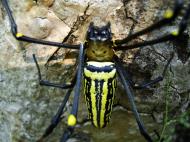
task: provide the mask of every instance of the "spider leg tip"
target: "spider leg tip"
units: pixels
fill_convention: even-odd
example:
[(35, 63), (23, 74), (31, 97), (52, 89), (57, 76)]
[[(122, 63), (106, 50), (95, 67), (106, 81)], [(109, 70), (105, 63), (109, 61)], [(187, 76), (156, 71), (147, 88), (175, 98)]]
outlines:
[(166, 10), (163, 17), (167, 19), (171, 19), (173, 17), (174, 13), (172, 9), (167, 9), (169, 10)]
[(178, 28), (174, 30), (171, 32), (171, 35), (176, 36), (180, 35), (179, 34), (179, 29)]
[(23, 36), (23, 34), (21, 33), (17, 33), (16, 36), (18, 38)]
[(77, 122), (76, 116), (72, 114), (70, 114), (68, 118), (68, 125), (71, 126), (75, 126), (76, 124), (76, 120)]

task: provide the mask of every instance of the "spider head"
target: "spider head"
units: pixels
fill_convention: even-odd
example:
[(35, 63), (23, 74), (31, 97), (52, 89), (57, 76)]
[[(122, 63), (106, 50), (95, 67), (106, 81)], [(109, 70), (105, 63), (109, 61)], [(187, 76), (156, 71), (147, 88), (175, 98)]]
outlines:
[(109, 21), (108, 24), (104, 26), (100, 27), (95, 26), (93, 25), (95, 24), (91, 23), (87, 32), (86, 41), (86, 53), (88, 60), (97, 61), (111, 61), (113, 57), (114, 54), (112, 46), (113, 44), (112, 40), (112, 36), (111, 29)]
[(87, 41), (100, 42), (105, 42), (110, 41), (112, 40), (112, 36), (111, 31), (110, 22), (107, 23), (107, 25), (100, 27), (94, 26), (94, 24), (92, 21), (89, 26), (89, 28), (87, 32), (87, 36), (86, 37)]

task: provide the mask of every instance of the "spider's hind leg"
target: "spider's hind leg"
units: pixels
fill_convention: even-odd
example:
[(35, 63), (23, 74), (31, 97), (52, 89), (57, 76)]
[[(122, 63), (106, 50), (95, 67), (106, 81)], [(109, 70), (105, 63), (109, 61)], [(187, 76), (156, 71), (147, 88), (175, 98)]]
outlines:
[[(83, 44), (80, 44), (79, 57), (78, 56), (79, 61), (77, 74), (76, 77), (76, 82), (75, 80), (74, 85), (76, 84), (75, 88), (74, 89), (74, 97), (73, 101), (72, 108), (70, 115), (69, 114), (67, 125), (68, 125), (64, 132), (64, 133), (61, 139), (61, 142), (66, 142), (72, 134), (74, 130), (74, 128), (77, 122), (77, 117), (78, 107), (80, 91), (83, 71), (84, 59), (84, 48)], [(54, 117), (52, 119), (51, 123), (48, 127), (43, 135), (38, 141), (38, 142), (42, 142), (44, 138), (48, 136), (50, 134), (60, 121), (61, 120), (61, 116), (63, 112), (63, 110), (68, 100), (70, 95), (73, 88), (70, 88), (67, 93), (58, 111)], [(37, 63), (36, 65), (38, 65)]]
[(128, 99), (131, 105), (132, 111), (134, 115), (139, 128), (140, 132), (142, 135), (147, 141), (148, 142), (153, 142), (152, 138), (151, 138), (146, 130), (142, 121), (136, 107), (134, 99), (134, 96), (131, 90), (130, 83), (125, 77), (125, 70), (123, 70), (120, 64), (119, 59), (117, 56), (115, 56), (114, 61), (115, 62), (117, 71), (119, 76), (121, 80), (125, 90), (128, 97)]
[(56, 127), (61, 120), (62, 119), (61, 116), (63, 113), (63, 111), (68, 100), (73, 89), (74, 88), (72, 88), (68, 90), (65, 97), (64, 98), (57, 112), (53, 117), (50, 124), (45, 131), (41, 138), (36, 141), (39, 142), (43, 142), (44, 139), (53, 132), (54, 128)]
[(68, 117), (68, 125), (64, 132), (62, 137), (60, 141), (61, 142), (66, 142), (72, 134), (74, 130), (75, 126), (77, 122), (78, 105), (79, 101), (80, 91), (82, 78), (84, 62), (84, 57), (85, 59), (84, 52), (84, 48), (83, 44), (80, 44), (80, 47), (78, 61), (79, 61), (77, 74), (76, 85), (74, 91), (74, 96), (72, 108), (70, 115)]

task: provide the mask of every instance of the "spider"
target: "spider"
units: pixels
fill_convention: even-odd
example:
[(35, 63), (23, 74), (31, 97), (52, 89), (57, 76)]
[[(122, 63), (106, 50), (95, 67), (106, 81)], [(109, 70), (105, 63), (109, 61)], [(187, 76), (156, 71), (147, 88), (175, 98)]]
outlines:
[(138, 32), (134, 33), (123, 39), (113, 41), (112, 36), (111, 29), (111, 25), (108, 21), (107, 25), (100, 27), (95, 26), (92, 21), (90, 24), (86, 36), (86, 41), (78, 45), (71, 45), (63, 43), (48, 41), (32, 38), (21, 33), (17, 32), (17, 25), (13, 17), (10, 9), (7, 0), (2, 0), (2, 3), (5, 8), (9, 18), (11, 25), (11, 31), (13, 35), (16, 39), (20, 41), (24, 41), (32, 43), (41, 44), (60, 47), (60, 48), (77, 49), (79, 50), (78, 64), (77, 71), (74, 77), (70, 83), (58, 84), (52, 83), (46, 80), (42, 80), (41, 73), (36, 57), (33, 53), (33, 58), (37, 68), (39, 79), (39, 84), (41, 85), (54, 87), (64, 89), (68, 89), (66, 94), (56, 114), (52, 119), (51, 124), (47, 128), (43, 135), (38, 141), (40, 142), (49, 135), (58, 124), (61, 120), (61, 115), (63, 114), (63, 110), (68, 100), (73, 89), (74, 89), (74, 97), (73, 102), (72, 109), (68, 118), (68, 125), (63, 134), (60, 141), (63, 142), (67, 141), (72, 134), (74, 130), (77, 120), (78, 105), (80, 93), (81, 83), (83, 78), (84, 84), (84, 92), (90, 120), (95, 127), (102, 128), (106, 126), (110, 120), (114, 97), (115, 90), (117, 85), (116, 76), (118, 76), (120, 80), (123, 85), (137, 123), (139, 128), (140, 132), (147, 142), (152, 142), (153, 140), (150, 136), (146, 130), (138, 112), (135, 104), (133, 95), (131, 88), (137, 89), (141, 89), (146, 88), (150, 86), (163, 80), (165, 75), (166, 71), (171, 59), (168, 62), (165, 66), (163, 71), (161, 75), (154, 79), (146, 83), (140, 83), (136, 84), (130, 77), (125, 69), (121, 60), (115, 53), (114, 51), (121, 50), (128, 50), (136, 48), (142, 48), (146, 46), (168, 41), (175, 41), (186, 34), (184, 32), (187, 27), (187, 21), (189, 17), (190, 13), (190, 4), (188, 5), (180, 22), (178, 28), (170, 33), (166, 34), (155, 39), (145, 41), (131, 44), (127, 43), (140, 36), (157, 29), (165, 25), (172, 23), (176, 18), (179, 14), (183, 8), (183, 0), (175, 0), (174, 8), (165, 12), (163, 18), (157, 22), (142, 30)]

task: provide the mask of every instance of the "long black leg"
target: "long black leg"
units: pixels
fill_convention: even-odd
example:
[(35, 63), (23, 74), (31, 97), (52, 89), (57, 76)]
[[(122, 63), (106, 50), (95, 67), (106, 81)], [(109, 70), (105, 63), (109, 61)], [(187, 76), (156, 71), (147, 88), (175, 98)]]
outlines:
[(48, 41), (37, 39), (23, 35), (22, 33), (18, 33), (17, 30), (17, 25), (13, 17), (12, 12), (8, 4), (7, 0), (2, 0), (2, 3), (5, 8), (9, 18), (11, 26), (11, 31), (13, 35), (17, 40), (21, 41), (25, 41), (27, 42), (40, 44), (54, 46), (65, 48), (74, 49), (79, 49), (79, 45), (72, 45), (56, 42)]
[(147, 41), (145, 41), (133, 44), (125, 45), (120, 45), (114, 48), (114, 50), (127, 50), (132, 49), (139, 48), (139, 49), (149, 45), (151, 45), (164, 42), (169, 41), (171, 41), (177, 38), (177, 36), (175, 34), (171, 33), (167, 35), (165, 35), (156, 39), (151, 40)]
[(133, 95), (130, 89), (130, 85), (129, 87), (130, 83), (129, 84), (128, 80), (125, 79), (125, 70), (122, 70), (121, 66), (118, 63), (116, 58), (115, 57), (114, 62), (115, 62), (117, 71), (122, 82), (122, 84), (123, 84), (131, 106), (133, 112), (138, 125), (140, 132), (148, 142), (152, 142), (153, 141), (147, 132), (140, 117), (135, 104)]
[(52, 117), (51, 123), (47, 128), (42, 136), (39, 140), (36, 141), (38, 142), (42, 142), (44, 139), (45, 138), (52, 133), (54, 129), (58, 124), (61, 120), (61, 116), (63, 113), (63, 111), (68, 100), (73, 89), (74, 88), (72, 88), (68, 90), (65, 97), (64, 98), (57, 112), (53, 118)]
[[(174, 53), (172, 53), (170, 58), (165, 66), (163, 71), (161, 75), (162, 76), (159, 76), (156, 78), (148, 82), (144, 83), (138, 83), (138, 84), (134, 82), (130, 76), (127, 71), (124, 71), (123, 73), (125, 77), (128, 81), (129, 84), (135, 89), (143, 89), (151, 86), (152, 85), (157, 83), (163, 80), (165, 76), (166, 72), (167, 69), (170, 63), (174, 56)], [(123, 65), (121, 60), (116, 56), (114, 57), (116, 62), (117, 62), (118, 66), (120, 66), (121, 70), (125, 70), (125, 69)]]
[(126, 43), (135, 38), (142, 35), (152, 31), (163, 26), (167, 24), (170, 24), (177, 16), (181, 10), (182, 9), (183, 1), (184, 0), (176, 0), (175, 3), (175, 5), (173, 9), (171, 10), (167, 10), (164, 15), (163, 19), (162, 19), (156, 23), (155, 23), (152, 25), (140, 31), (130, 35), (130, 36), (127, 37), (121, 40), (116, 40), (115, 43), (116, 46)]
[(168, 67), (171, 62), (172, 58), (173, 60), (174, 54), (175, 53), (172, 53), (170, 58), (165, 66), (163, 71), (161, 75), (162, 76), (159, 76), (156, 78), (146, 83), (142, 83), (133, 85), (133, 88), (140, 89), (146, 88), (163, 80), (165, 76), (166, 72), (166, 71)]
[(72, 134), (74, 130), (74, 127), (70, 126), (68, 126), (64, 132), (63, 136), (61, 137), (60, 142), (66, 142)]
[[(127, 50), (137, 48), (143, 48), (144, 46), (151, 45), (163, 42), (170, 41), (175, 41), (182, 36), (183, 36), (184, 32), (185, 31), (187, 27), (188, 21), (190, 14), (190, 4), (189, 2), (188, 8), (187, 8), (183, 17), (177, 29), (166, 35), (164, 35), (155, 39), (147, 41), (139, 42), (140, 43), (130, 44), (126, 45), (126, 44), (115, 46), (114, 50)], [(189, 38), (185, 39), (185, 40), (189, 40), (187, 39)]]
[(64, 132), (64, 133), (61, 139), (61, 142), (66, 142), (66, 141), (70, 136), (73, 133), (74, 129), (75, 124), (76, 126), (77, 118), (78, 106), (80, 91), (81, 86), (82, 82), (81, 83), (82, 79), (83, 70), (84, 62), (84, 49), (83, 44), (80, 44), (80, 48), (78, 62), (79, 60), (78, 69), (77, 75), (76, 86), (74, 92), (74, 96), (72, 109), (70, 114), (68, 118), (68, 126)]
[[(172, 53), (171, 56), (168, 61), (164, 68), (162, 73), (161, 76), (159, 76), (156, 78), (148, 82), (144, 83), (137, 83), (139, 84), (135, 83), (134, 82), (134, 81), (128, 79), (131, 86), (135, 89), (143, 89), (151, 86), (152, 85), (157, 83), (163, 80), (165, 76), (166, 72), (166, 71), (174, 56), (174, 53)], [(122, 69), (123, 71), (124, 69), (124, 68), (122, 64), (120, 63), (119, 63)], [(125, 75), (126, 77), (127, 75), (124, 71)], [(119, 60), (118, 58), (118, 62), (121, 62)]]
[(76, 74), (73, 80), (72, 79), (71, 83), (69, 83), (65, 84), (67, 83), (61, 84), (52, 83), (46, 80), (42, 80), (40, 68), (36, 58), (34, 54), (33, 53), (33, 58), (36, 65), (38, 71), (39, 83), (41, 85), (52, 87), (54, 87), (64, 89), (72, 88), (75, 84), (76, 80)]

